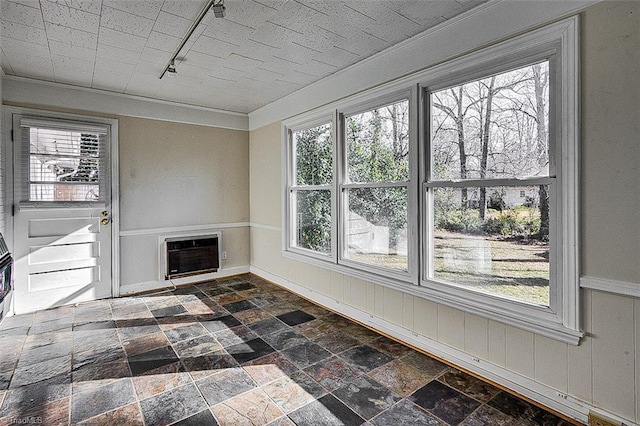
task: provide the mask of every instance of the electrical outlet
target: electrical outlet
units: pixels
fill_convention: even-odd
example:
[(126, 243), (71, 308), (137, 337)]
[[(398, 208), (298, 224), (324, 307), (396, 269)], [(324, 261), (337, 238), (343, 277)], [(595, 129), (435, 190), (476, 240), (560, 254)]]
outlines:
[(622, 423), (605, 417), (599, 414), (591, 412), (589, 414), (589, 421), (588, 426), (622, 426)]
[(221, 255), (222, 260), (227, 260), (227, 252), (225, 251), (223, 251)]

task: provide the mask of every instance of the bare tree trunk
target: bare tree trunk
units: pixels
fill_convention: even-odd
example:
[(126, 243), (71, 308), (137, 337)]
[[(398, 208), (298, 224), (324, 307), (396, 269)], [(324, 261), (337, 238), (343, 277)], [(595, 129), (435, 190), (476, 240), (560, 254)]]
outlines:
[[(451, 91), (457, 103), (457, 115), (455, 120), (456, 122), (458, 137), (459, 158), (460, 164), (460, 179), (467, 179), (467, 159), (465, 147), (464, 117), (463, 112), (463, 86), (461, 85), (458, 89), (458, 95), (452, 88)], [(468, 192), (467, 188), (461, 188), (461, 208), (464, 209), (468, 208)]]
[[(492, 105), (494, 93), (495, 76), (491, 78), (488, 90), (486, 109), (484, 117), (484, 122), (481, 139), (481, 150), (480, 173), (480, 178), (484, 179), (486, 176), (489, 146), (490, 140), (490, 129), (492, 110)], [(486, 187), (480, 187), (479, 204), (479, 217), (484, 220), (486, 213)]]
[[(548, 75), (543, 73), (540, 65), (534, 65), (533, 70), (536, 104), (537, 140), (536, 153), (537, 151), (539, 165), (544, 166), (547, 160), (545, 152), (547, 149), (546, 139), (547, 135), (545, 116), (545, 108), (544, 89), (548, 82)], [(538, 190), (539, 196), (539, 207), (541, 223), (540, 230), (538, 236), (541, 240), (548, 240), (549, 236), (549, 194), (545, 185), (540, 185)]]

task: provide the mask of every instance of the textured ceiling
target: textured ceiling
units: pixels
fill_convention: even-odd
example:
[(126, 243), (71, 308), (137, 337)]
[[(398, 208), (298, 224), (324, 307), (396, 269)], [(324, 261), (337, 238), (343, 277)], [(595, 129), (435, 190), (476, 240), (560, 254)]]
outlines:
[(1, 0), (1, 67), (6, 74), (164, 100), (241, 112), (250, 112), (472, 8), (485, 0), (226, 0), (226, 18), (215, 18), (210, 10), (179, 54), (176, 63), (177, 75), (157, 78), (206, 1), (197, 0)]

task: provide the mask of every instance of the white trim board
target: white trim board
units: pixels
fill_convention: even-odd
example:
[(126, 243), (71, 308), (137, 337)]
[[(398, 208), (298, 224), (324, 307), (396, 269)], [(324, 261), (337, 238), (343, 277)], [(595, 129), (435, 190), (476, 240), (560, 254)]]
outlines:
[(249, 129), (254, 130), (266, 125), (327, 104), (362, 91), (373, 88), (426, 69), (442, 62), (477, 50), (523, 32), (577, 13), (601, 0), (552, 1), (527, 1), (491, 0), (486, 3), (368, 58), (256, 110), (249, 114)]
[(640, 426), (632, 422), (593, 406), (586, 402), (501, 367), (429, 338), (420, 335), (390, 322), (304, 287), (252, 265), (250, 272), (281, 286), (313, 302), (337, 312), (358, 322), (449, 362), (511, 390), (551, 409), (584, 423), (588, 422), (588, 412), (593, 411), (604, 414), (612, 419), (629, 426)]
[(131, 295), (143, 292), (158, 290), (172, 290), (179, 286), (190, 284), (194, 284), (199, 282), (237, 275), (247, 273), (250, 271), (250, 267), (247, 265), (220, 269), (219, 272), (195, 275), (193, 276), (169, 280), (150, 281), (132, 284), (124, 285), (120, 287), (120, 295), (122, 296)]
[(121, 230), (119, 235), (122, 237), (144, 235), (151, 235), (169, 233), (177, 233), (197, 231), (213, 230), (248, 227), (253, 226), (248, 222), (230, 222), (226, 223), (218, 223), (198, 225), (193, 225), (170, 227), (127, 230)]
[(3, 83), (2, 101), (7, 102), (24, 103), (74, 109), (99, 113), (150, 119), (205, 126), (247, 131), (249, 126), (249, 122), (247, 114), (148, 98), (99, 90), (6, 75), (2, 77)]
[(612, 280), (608, 279), (586, 276), (580, 277), (580, 287), (583, 288), (601, 291), (623, 296), (627, 296), (631, 297), (640, 298), (640, 283), (636, 283)]
[(252, 222), (251, 221), (250, 226), (259, 229), (264, 229), (273, 231), (277, 232), (281, 232), (282, 228), (278, 226), (256, 223), (257, 222)]

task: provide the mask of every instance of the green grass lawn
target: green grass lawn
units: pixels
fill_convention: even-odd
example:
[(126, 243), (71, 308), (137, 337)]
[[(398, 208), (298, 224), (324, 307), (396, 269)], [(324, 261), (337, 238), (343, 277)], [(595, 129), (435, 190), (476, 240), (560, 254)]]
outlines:
[(549, 306), (549, 265), (548, 258), (549, 248), (548, 244), (535, 241), (526, 242), (497, 236), (471, 235), (437, 230), (434, 241), (435, 257), (434, 278), (440, 280), (486, 292), (545, 306)]
[[(549, 244), (536, 241), (523, 241), (496, 236), (474, 235), (438, 230), (435, 235), (434, 246), (435, 252), (434, 279), (484, 292), (544, 306), (549, 306)], [(351, 256), (352, 260), (399, 270), (407, 270), (407, 257), (399, 255), (358, 253)]]

